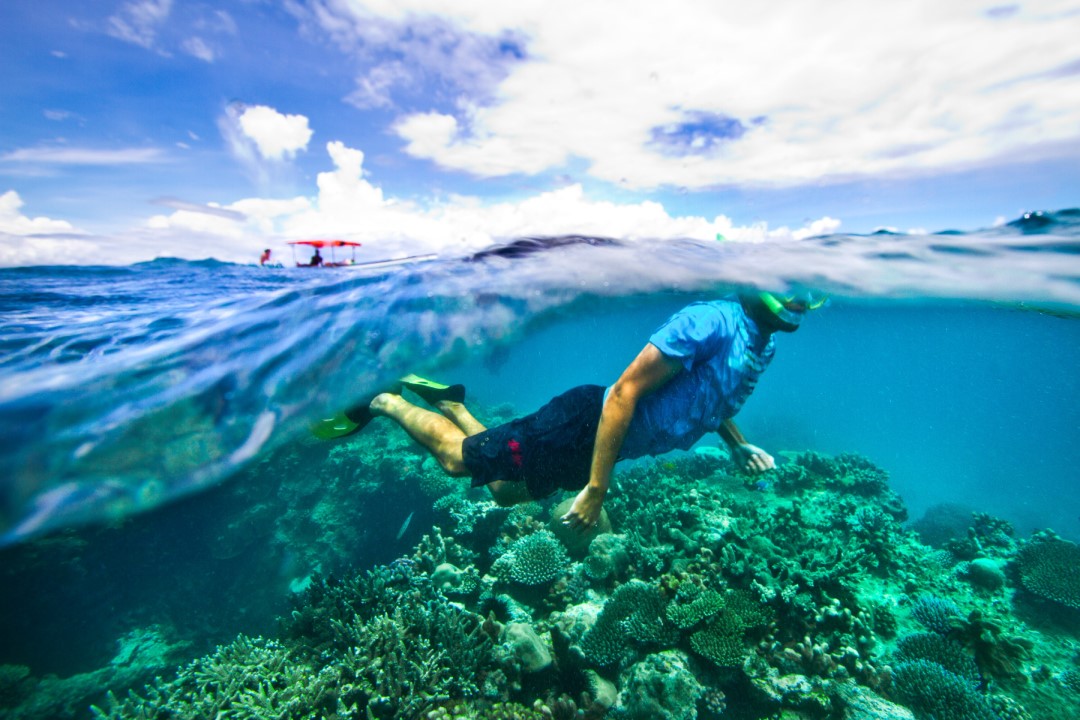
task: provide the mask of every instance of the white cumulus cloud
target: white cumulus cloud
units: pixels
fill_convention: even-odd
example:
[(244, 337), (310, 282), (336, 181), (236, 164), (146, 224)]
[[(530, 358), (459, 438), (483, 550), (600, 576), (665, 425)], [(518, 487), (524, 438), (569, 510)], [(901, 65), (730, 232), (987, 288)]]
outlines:
[(16, 191), (10, 190), (0, 195), (0, 267), (63, 264), (84, 264), (98, 262), (96, 243), (81, 237), (82, 231), (67, 221), (38, 216), (33, 217), (22, 214), (24, 202)]
[(490, 203), (476, 197), (456, 196), (426, 203), (390, 197), (366, 177), (363, 152), (335, 141), (325, 146), (334, 169), (318, 174), (316, 195), (283, 199), (251, 198), (228, 204), (201, 208), (169, 201), (178, 211), (155, 216), (146, 223), (150, 230), (174, 234), (172, 253), (184, 257), (203, 257), (207, 252), (205, 238), (199, 239), (187, 256), (176, 243), (191, 242), (190, 232), (216, 237), (215, 256), (225, 260), (251, 262), (264, 246), (279, 247), (284, 241), (309, 237), (334, 237), (363, 242), (365, 259), (374, 260), (421, 252), (464, 254), (506, 239), (526, 235), (591, 234), (623, 238), (692, 238), (711, 241), (719, 236), (736, 241), (795, 240), (837, 230), (841, 221), (826, 216), (799, 228), (770, 228), (765, 222), (741, 227), (722, 214), (711, 218), (673, 215), (659, 202), (619, 203), (589, 197), (584, 188), (577, 184), (513, 201)]
[(16, 191), (10, 190), (0, 195), (0, 232), (12, 235), (26, 235), (52, 233), (75, 233), (79, 232), (73, 225), (66, 221), (50, 219), (45, 217), (29, 217), (21, 213), (24, 202)]
[(261, 158), (277, 161), (292, 158), (298, 152), (306, 149), (313, 133), (309, 126), (307, 117), (297, 114), (283, 114), (270, 107), (259, 105), (244, 108), (237, 117), (239, 127), (244, 136), (253, 142)]
[[(348, 3), (315, 2), (312, 14), (339, 46), (367, 48), (382, 41), (389, 47), (406, 34), (393, 28), (416, 28), (420, 36), (440, 39), (409, 50), (407, 73), (361, 73), (356, 99), (385, 105), (395, 82), (415, 82), (427, 62), (432, 76), (446, 77), (446, 53), (428, 52), (429, 47), (468, 48), (499, 71), (456, 80), (457, 101), (416, 107), (394, 125), (411, 155), (481, 176), (558, 171), (572, 159), (582, 160), (593, 177), (632, 188), (794, 185), (871, 176), (925, 174), (1050, 153), (1080, 139), (1080, 72), (1076, 72), (1075, 38), (1080, 31), (1080, 15), (1063, 0), (1033, 0), (1004, 13), (979, 0), (879, 3), (845, 0), (824, 4), (782, 0), (765, 5), (684, 0), (628, 6), (617, 0), (553, 0), (543, 3), (442, 2), (438, 0), (354, 0)], [(519, 40), (521, 51), (497, 54), (505, 38)]]

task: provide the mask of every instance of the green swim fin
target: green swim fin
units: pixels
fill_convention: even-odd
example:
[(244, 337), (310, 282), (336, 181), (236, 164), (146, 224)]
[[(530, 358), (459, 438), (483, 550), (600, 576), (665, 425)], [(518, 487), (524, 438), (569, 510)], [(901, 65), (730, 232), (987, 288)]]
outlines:
[(456, 402), (464, 402), (465, 394), (465, 386), (460, 384), (450, 385), (443, 384), (412, 374), (400, 378), (400, 382), (407, 388), (429, 403), (434, 404), (440, 401), (445, 400)]
[(324, 440), (335, 439), (348, 436), (360, 431), (369, 423), (373, 416), (368, 406), (362, 405), (317, 422), (311, 428), (312, 434), (319, 439)]

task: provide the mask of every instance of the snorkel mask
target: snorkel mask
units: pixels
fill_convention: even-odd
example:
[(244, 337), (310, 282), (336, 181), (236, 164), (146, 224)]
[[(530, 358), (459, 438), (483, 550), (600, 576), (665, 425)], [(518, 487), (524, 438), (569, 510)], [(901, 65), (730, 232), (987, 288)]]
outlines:
[(786, 332), (795, 332), (808, 311), (818, 309), (827, 302), (827, 295), (819, 294), (805, 291), (786, 296), (768, 292), (759, 292), (757, 298), (767, 312), (766, 322), (778, 330)]

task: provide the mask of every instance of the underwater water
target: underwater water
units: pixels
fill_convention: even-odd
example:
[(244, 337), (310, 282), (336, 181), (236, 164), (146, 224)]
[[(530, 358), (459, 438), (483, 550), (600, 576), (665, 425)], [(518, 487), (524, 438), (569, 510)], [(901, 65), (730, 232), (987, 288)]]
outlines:
[[(540, 252), (453, 257), (387, 268), (281, 269), (165, 259), (123, 268), (47, 267), (0, 271), (0, 717), (73, 717), (644, 718), (1071, 717), (1080, 709), (1080, 442), (1080, 211), (1029, 215), (996, 229), (928, 235), (829, 236), (792, 243), (579, 242)], [(376, 419), (361, 433), (331, 442), (312, 438), (310, 424), (364, 400), (409, 371), (467, 385), (469, 406), (489, 427), (532, 411), (570, 386), (612, 383), (663, 320), (686, 303), (752, 288), (811, 287), (831, 294), (795, 334), (778, 336), (775, 359), (737, 419), (748, 439), (776, 455), (780, 467), (759, 478), (740, 474), (715, 435), (688, 451), (621, 464), (605, 505), (610, 526), (584, 542), (551, 521), (554, 506), (573, 494), (507, 509), (445, 474), (389, 420)]]

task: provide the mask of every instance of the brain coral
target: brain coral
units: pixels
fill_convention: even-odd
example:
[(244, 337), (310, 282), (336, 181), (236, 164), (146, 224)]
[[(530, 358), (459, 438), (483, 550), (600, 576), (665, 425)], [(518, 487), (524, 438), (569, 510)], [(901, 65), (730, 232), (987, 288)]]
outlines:
[(1018, 556), (1021, 582), (1027, 590), (1039, 596), (1072, 608), (1080, 609), (1080, 548), (1073, 543), (1057, 539), (1050, 539), (1030, 543), (1021, 550)]
[(511, 545), (508, 553), (511, 557), (510, 576), (514, 581), (527, 585), (537, 585), (554, 580), (566, 570), (569, 560), (566, 552), (562, 545), (550, 531), (543, 530), (518, 539)]

